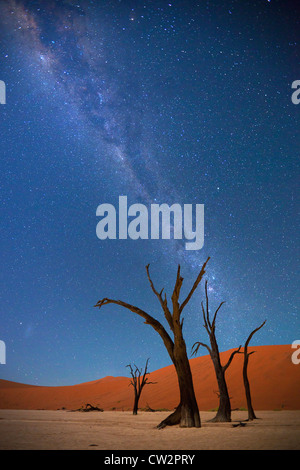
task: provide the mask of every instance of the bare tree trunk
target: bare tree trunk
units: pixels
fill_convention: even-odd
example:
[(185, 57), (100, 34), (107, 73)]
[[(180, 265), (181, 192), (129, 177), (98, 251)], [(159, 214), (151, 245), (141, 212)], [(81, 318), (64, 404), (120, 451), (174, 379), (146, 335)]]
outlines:
[(208, 258), (202, 267), (189, 293), (183, 302), (179, 304), (179, 297), (183, 279), (180, 274), (180, 264), (178, 267), (176, 280), (172, 296), (172, 302), (173, 306), (172, 313), (169, 309), (167, 301), (166, 293), (163, 298), (163, 288), (159, 293), (155, 288), (149, 273), (149, 265), (146, 266), (147, 275), (152, 290), (159, 301), (171, 331), (175, 339), (171, 338), (161, 323), (143, 310), (137, 307), (122, 301), (105, 298), (99, 300), (95, 306), (101, 308), (102, 306), (110, 303), (120, 305), (144, 318), (146, 324), (150, 324), (161, 337), (175, 368), (177, 375), (180, 394), (180, 402), (175, 411), (158, 425), (158, 428), (162, 428), (168, 425), (178, 424), (183, 427), (201, 427), (201, 423), (199, 411), (195, 395), (191, 371), (186, 349), (186, 345), (182, 334), (183, 322), (181, 318), (182, 311), (188, 303), (203, 277), (206, 266), (210, 258)]
[(232, 353), (226, 365), (222, 366), (217, 342), (215, 332), (215, 325), (218, 311), (224, 303), (223, 301), (217, 309), (214, 314), (213, 320), (211, 322), (209, 311), (208, 303), (207, 280), (205, 284), (206, 302), (206, 307), (204, 310), (203, 302), (201, 303), (204, 322), (204, 326), (209, 336), (210, 342), (210, 347), (204, 343), (196, 342), (193, 346), (193, 354), (196, 354), (200, 346), (203, 346), (207, 348), (211, 357), (214, 367), (219, 390), (219, 407), (216, 416), (210, 421), (215, 422), (231, 422), (231, 407), (229, 394), (225, 377), (225, 373), (231, 362), (235, 354), (239, 353), (241, 346)]
[(226, 381), (225, 376), (225, 372), (218, 358), (213, 361), (216, 375), (219, 391), (219, 405), (217, 413), (215, 417), (210, 421), (215, 422), (231, 422), (231, 404)]
[(253, 335), (263, 327), (266, 322), (265, 320), (259, 327), (252, 331), (245, 343), (244, 350), (243, 376), (244, 385), (247, 403), (248, 415), (248, 420), (252, 420), (257, 419), (252, 404), (252, 402), (250, 390), (250, 386), (248, 378), (248, 371), (247, 373), (248, 368), (249, 356), (255, 352), (255, 351), (248, 353), (248, 346), (251, 339)]
[(256, 419), (256, 417), (252, 404), (250, 389), (250, 386), (247, 373), (248, 362), (249, 358), (249, 354), (245, 354), (244, 356), (243, 373), (243, 378), (247, 403), (248, 415), (248, 420), (252, 420)]
[(138, 409), (138, 405), (141, 394), (142, 391), (145, 385), (154, 384), (156, 383), (154, 382), (149, 382), (148, 379), (147, 375), (149, 375), (149, 372), (147, 371), (149, 358), (146, 362), (144, 374), (142, 376), (142, 369), (139, 369), (136, 365), (135, 367), (135, 371), (130, 364), (125, 367), (129, 367), (132, 379), (129, 384), (132, 385), (134, 390), (134, 399), (133, 414), (137, 416)]
[(137, 415), (138, 410), (138, 406), (139, 398), (140, 398), (136, 392), (134, 398), (133, 414), (133, 415)]
[(199, 410), (195, 395), (192, 375), (189, 361), (187, 355), (185, 341), (182, 339), (176, 343), (175, 341), (174, 356), (174, 362), (177, 374), (180, 393), (180, 408), (181, 412), (180, 419), (180, 427), (200, 427), (201, 425)]
[(174, 363), (177, 375), (180, 394), (180, 401), (174, 412), (158, 425), (159, 430), (168, 425), (173, 425), (178, 424), (182, 427), (201, 427), (201, 423), (199, 411), (195, 395), (190, 364), (187, 356), (185, 343), (182, 338), (181, 344), (177, 344), (174, 349)]
[(176, 360), (176, 363), (175, 367), (177, 375), (180, 394), (180, 401), (174, 412), (170, 415), (157, 426), (160, 430), (165, 427), (178, 424), (182, 427), (201, 427), (201, 421), (198, 407), (195, 395), (191, 372), (189, 362), (187, 366), (184, 356), (180, 359)]

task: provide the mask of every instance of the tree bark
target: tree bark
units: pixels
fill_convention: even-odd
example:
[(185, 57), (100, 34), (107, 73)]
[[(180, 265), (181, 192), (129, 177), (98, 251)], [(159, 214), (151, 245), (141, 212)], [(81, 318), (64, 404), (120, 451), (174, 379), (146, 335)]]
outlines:
[(149, 382), (148, 379), (147, 375), (149, 375), (149, 372), (147, 371), (149, 359), (149, 357), (146, 362), (144, 373), (142, 376), (142, 369), (139, 369), (136, 365), (135, 367), (135, 371), (130, 364), (125, 367), (129, 367), (132, 379), (129, 384), (132, 385), (134, 390), (134, 397), (133, 414), (137, 416), (138, 410), (138, 405), (141, 394), (143, 389), (145, 385), (154, 384), (156, 383), (154, 382)]
[(133, 415), (137, 415), (138, 410), (138, 406), (139, 398), (138, 394), (135, 393), (134, 402), (133, 411)]
[(252, 420), (257, 419), (252, 405), (251, 395), (250, 390), (250, 386), (248, 378), (247, 370), (249, 358), (249, 354), (244, 354), (243, 374), (243, 378), (245, 391), (247, 404), (248, 414), (248, 420)]
[(160, 429), (166, 426), (178, 424), (182, 427), (201, 427), (201, 423), (199, 411), (195, 395), (191, 371), (186, 349), (186, 345), (182, 334), (183, 322), (181, 318), (182, 311), (188, 303), (203, 277), (205, 273), (206, 266), (210, 258), (208, 258), (202, 267), (189, 293), (183, 302), (179, 304), (179, 297), (183, 279), (180, 274), (180, 264), (178, 267), (176, 280), (172, 296), (172, 302), (173, 308), (171, 313), (167, 302), (166, 293), (163, 298), (163, 288), (159, 293), (155, 288), (149, 273), (149, 265), (146, 266), (147, 276), (152, 290), (159, 301), (173, 336), (173, 341), (161, 323), (143, 310), (123, 301), (104, 298), (98, 301), (95, 307), (101, 308), (104, 305), (112, 303), (122, 306), (144, 318), (146, 324), (150, 324), (161, 337), (175, 368), (177, 374), (180, 396), (180, 402), (175, 411), (158, 425)]
[(252, 420), (257, 419), (252, 404), (251, 394), (250, 390), (250, 386), (248, 378), (248, 368), (249, 356), (255, 352), (253, 351), (249, 353), (248, 350), (248, 346), (250, 341), (254, 334), (262, 328), (266, 322), (265, 320), (260, 326), (251, 332), (248, 338), (245, 343), (244, 350), (243, 376), (244, 385), (246, 397), (248, 413), (248, 420)]
[(179, 423), (181, 427), (201, 427), (201, 423), (198, 405), (196, 400), (190, 364), (187, 355), (186, 346), (182, 337), (179, 341), (175, 341), (174, 354), (174, 363), (177, 374), (180, 394), (180, 421)]
[(225, 373), (219, 359), (219, 356), (215, 356), (213, 360), (218, 386), (219, 392), (219, 405), (217, 413), (215, 417), (210, 421), (215, 422), (231, 422), (231, 407), (229, 394), (227, 385), (225, 377)]
[(184, 343), (183, 337), (181, 341), (174, 349), (174, 365), (176, 370), (178, 381), (180, 396), (180, 401), (174, 412), (161, 422), (157, 427), (161, 429), (168, 425), (173, 425), (178, 424), (182, 427), (201, 427), (201, 421), (197, 401), (195, 396), (192, 375), (189, 361), (187, 357), (185, 341)]
[(207, 280), (205, 284), (206, 304), (206, 309), (201, 303), (204, 322), (204, 326), (208, 334), (210, 342), (210, 347), (204, 343), (196, 342), (193, 346), (193, 354), (196, 354), (200, 346), (205, 346), (208, 350), (213, 363), (217, 381), (219, 390), (219, 407), (216, 416), (210, 421), (215, 422), (231, 422), (231, 407), (229, 394), (225, 376), (225, 373), (231, 362), (235, 354), (239, 353), (241, 346), (232, 353), (228, 361), (224, 366), (221, 364), (220, 355), (215, 333), (215, 326), (217, 314), (224, 302), (221, 303), (215, 312), (212, 321), (211, 320), (209, 312), (207, 285)]

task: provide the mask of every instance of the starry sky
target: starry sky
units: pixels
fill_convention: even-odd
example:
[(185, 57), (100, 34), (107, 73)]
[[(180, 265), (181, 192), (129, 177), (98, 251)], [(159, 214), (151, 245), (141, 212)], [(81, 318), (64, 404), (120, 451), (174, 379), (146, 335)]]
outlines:
[[(6, 342), (6, 365), (0, 365), (0, 378), (38, 385), (69, 385), (98, 379), (107, 375), (128, 375), (126, 365), (132, 362), (142, 367), (149, 357), (149, 371), (171, 364), (160, 336), (137, 315), (117, 306), (108, 305), (99, 310), (93, 307), (100, 298), (109, 297), (126, 301), (142, 308), (165, 324), (162, 312), (147, 280), (145, 265), (149, 263), (155, 287), (171, 295), (179, 263), (183, 277), (182, 300), (188, 292), (207, 257), (211, 257), (206, 271), (211, 308), (226, 300), (218, 315), (217, 336), (221, 351), (243, 344), (251, 331), (267, 319), (266, 325), (252, 340), (251, 345), (290, 344), (299, 337), (299, 190), (300, 107), (291, 102), (292, 82), (299, 79), (299, 13), (294, 2), (276, 0), (146, 1), (115, 0), (99, 1), (2, 1), (0, 5), (0, 79), (6, 83), (6, 105), (0, 105), (1, 127), (1, 298), (0, 339)], [(126, 195), (129, 203), (205, 204), (205, 243), (200, 251), (187, 251), (179, 240), (99, 240), (96, 235), (98, 204), (109, 203), (117, 207), (119, 195)], [(203, 281), (184, 312), (184, 331), (188, 352), (195, 341), (207, 342), (201, 311), (204, 289)]]

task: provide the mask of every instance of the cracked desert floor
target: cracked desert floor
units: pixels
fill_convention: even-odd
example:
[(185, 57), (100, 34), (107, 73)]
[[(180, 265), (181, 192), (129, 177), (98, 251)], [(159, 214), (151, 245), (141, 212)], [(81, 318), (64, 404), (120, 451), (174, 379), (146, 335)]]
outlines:
[(257, 411), (258, 420), (247, 422), (245, 426), (233, 426), (247, 418), (247, 411), (233, 411), (231, 423), (213, 423), (207, 422), (214, 416), (214, 412), (201, 412), (202, 427), (198, 429), (193, 428), (183, 429), (178, 426), (168, 427), (162, 430), (156, 429), (156, 425), (170, 413), (166, 412), (141, 412), (135, 417), (129, 411), (80, 412), (72, 412), (64, 410), (0, 410), (0, 450), (38, 449), (45, 450), (67, 450), (71, 449), (86, 450), (209, 450), (300, 450), (300, 411), (285, 410), (275, 411)]

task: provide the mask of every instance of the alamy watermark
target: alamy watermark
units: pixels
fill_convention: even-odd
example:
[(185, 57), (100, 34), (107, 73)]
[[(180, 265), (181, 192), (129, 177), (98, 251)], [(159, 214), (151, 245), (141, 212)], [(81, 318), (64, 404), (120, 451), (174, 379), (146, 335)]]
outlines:
[(6, 346), (4, 341), (0, 340), (0, 364), (6, 364)]
[(6, 104), (6, 86), (4, 81), (0, 80), (0, 104)]
[(300, 80), (294, 80), (292, 84), (292, 89), (296, 89), (297, 90), (293, 92), (291, 97), (292, 103), (296, 105), (300, 103)]
[(292, 349), (296, 349), (296, 351), (292, 354), (291, 359), (293, 363), (293, 364), (297, 365), (300, 364), (300, 340), (295, 340), (294, 342), (293, 340), (292, 346), (291, 344)]
[(119, 196), (119, 200), (118, 215), (116, 208), (111, 204), (106, 203), (98, 206), (96, 212), (96, 216), (102, 217), (96, 227), (96, 235), (100, 240), (111, 239), (150, 239), (154, 240), (163, 239), (172, 239), (179, 240), (183, 239), (188, 240), (185, 244), (185, 250), (200, 250), (204, 244), (204, 204), (195, 204), (195, 211), (192, 204), (184, 204), (183, 207), (179, 204), (174, 203), (173, 205), (163, 204), (151, 204), (149, 209), (143, 204), (138, 203), (128, 206), (127, 201), (127, 196)]

